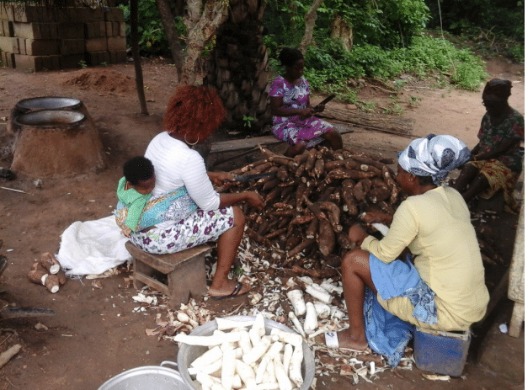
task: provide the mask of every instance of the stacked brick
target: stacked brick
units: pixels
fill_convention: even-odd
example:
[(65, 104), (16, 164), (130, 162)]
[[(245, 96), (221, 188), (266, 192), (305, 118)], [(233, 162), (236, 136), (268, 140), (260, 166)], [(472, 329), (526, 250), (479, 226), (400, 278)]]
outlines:
[(5, 66), (23, 70), (39, 71), (78, 68), (84, 63), (93, 66), (105, 63), (112, 64), (126, 61), (126, 43), (124, 15), (122, 9), (115, 7), (99, 7), (95, 8), (83, 7), (49, 8), (11, 3), (0, 3), (0, 60)]

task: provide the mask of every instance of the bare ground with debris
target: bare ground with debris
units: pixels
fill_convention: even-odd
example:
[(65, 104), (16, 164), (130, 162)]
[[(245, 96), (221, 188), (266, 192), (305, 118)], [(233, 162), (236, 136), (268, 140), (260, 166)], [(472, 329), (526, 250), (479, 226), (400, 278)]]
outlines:
[[(15, 181), (0, 180), (0, 186), (21, 190), (29, 194), (0, 189), (0, 237), (3, 241), (0, 253), (8, 257), (8, 267), (0, 279), (1, 305), (53, 309), (56, 315), (27, 319), (8, 319), (0, 317), (0, 353), (19, 343), (22, 350), (1, 369), (0, 389), (93, 389), (124, 370), (146, 365), (158, 365), (165, 360), (176, 361), (177, 345), (159, 336), (156, 313), (165, 319), (170, 308), (160, 305), (139, 304), (132, 299), (138, 293), (130, 284), (128, 271), (102, 279), (69, 280), (57, 294), (50, 294), (43, 287), (30, 283), (26, 276), (35, 260), (44, 252), (58, 252), (61, 234), (72, 222), (97, 219), (109, 215), (116, 202), (115, 190), (122, 163), (132, 156), (143, 153), (150, 139), (162, 129), (161, 122), (167, 101), (176, 85), (172, 75), (173, 69), (163, 61), (150, 61), (144, 65), (145, 89), (150, 115), (140, 117), (132, 64), (79, 70), (28, 74), (0, 68), (0, 87), (3, 97), (0, 103), (0, 147), (6, 146), (3, 130), (13, 108), (20, 99), (41, 96), (67, 96), (81, 99), (92, 117), (101, 136), (108, 167), (103, 172), (83, 174), (72, 178), (43, 180), (41, 190), (32, 183), (37, 178), (17, 177)], [(387, 371), (376, 374), (371, 383), (361, 379), (355, 386), (351, 376), (338, 375), (343, 357), (323, 361), (336, 366), (326, 374), (318, 376), (317, 389), (420, 389), (426, 386), (431, 389), (520, 389), (524, 380), (524, 332), (518, 340), (498, 332), (496, 324), (509, 321), (511, 302), (504, 298), (484, 329), (479, 330), (474, 342), (475, 347), (461, 378), (453, 378), (448, 382), (426, 380), (419, 369)], [(413, 136), (448, 133), (460, 137), (471, 148), (477, 141), (476, 134), (484, 111), (479, 93), (445, 89), (432, 89), (428, 84), (415, 80), (408, 83), (398, 96), (406, 118), (415, 119)], [(344, 137), (346, 147), (390, 157), (407, 145), (411, 138), (358, 129)], [(494, 219), (483, 213), (484, 224), (492, 228), (496, 251), (504, 258), (510, 259), (515, 231), (516, 217), (502, 213), (499, 200), (491, 203), (475, 205), (482, 210), (497, 209)], [(490, 77), (510, 78), (514, 83), (510, 105), (524, 114), (524, 77), (522, 67), (495, 60), (487, 64)], [(214, 316), (251, 310), (249, 296), (217, 302), (206, 301), (204, 305)], [(391, 101), (388, 95), (372, 88), (365, 90), (363, 100), (379, 101), (379, 106), (388, 106)], [(1, 148), (0, 166), (9, 167), (9, 157)], [(358, 109), (348, 105), (330, 102), (329, 107)], [(291, 276), (273, 271), (273, 278)], [(232, 169), (235, 162), (218, 168)], [(133, 310), (144, 305), (145, 311)], [(219, 134), (216, 139), (225, 139), (225, 135)], [(270, 272), (262, 271), (262, 279)]]

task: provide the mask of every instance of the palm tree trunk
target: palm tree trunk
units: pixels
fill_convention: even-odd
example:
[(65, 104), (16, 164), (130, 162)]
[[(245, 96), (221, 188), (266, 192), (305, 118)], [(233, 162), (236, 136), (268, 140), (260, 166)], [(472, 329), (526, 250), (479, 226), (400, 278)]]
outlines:
[[(271, 119), (267, 89), (269, 82), (268, 75), (268, 51), (263, 42), (262, 32), (263, 28), (261, 23), (266, 5), (266, 0), (231, 0), (228, 19), (217, 32), (216, 45), (211, 55), (212, 60), (207, 63), (207, 80), (208, 84), (217, 88), (220, 96), (228, 112), (226, 122), (228, 126), (239, 130), (243, 129), (252, 132), (259, 132)], [(253, 118), (250, 129), (243, 125), (248, 123), (248, 118)]]

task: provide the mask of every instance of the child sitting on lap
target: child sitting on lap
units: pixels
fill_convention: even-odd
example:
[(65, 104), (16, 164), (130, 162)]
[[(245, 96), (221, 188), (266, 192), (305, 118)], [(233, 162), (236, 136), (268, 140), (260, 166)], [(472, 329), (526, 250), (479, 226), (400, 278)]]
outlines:
[(154, 168), (150, 160), (142, 156), (138, 156), (132, 158), (125, 163), (123, 167), (123, 176), (119, 181), (117, 192), (117, 196), (119, 200), (128, 210), (125, 223), (122, 232), (126, 237), (130, 237), (131, 233), (136, 232), (144, 209), (151, 197), (156, 181), (154, 172)]

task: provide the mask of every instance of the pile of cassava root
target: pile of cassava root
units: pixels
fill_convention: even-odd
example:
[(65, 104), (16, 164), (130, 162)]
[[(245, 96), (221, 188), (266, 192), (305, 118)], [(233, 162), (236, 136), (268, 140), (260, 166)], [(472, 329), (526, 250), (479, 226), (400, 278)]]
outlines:
[[(266, 249), (261, 255), (270, 262), (284, 266), (294, 266), (301, 256), (312, 259), (318, 264), (322, 258), (329, 265), (338, 267), (342, 253), (354, 246), (347, 237), (348, 230), (353, 224), (358, 223), (365, 212), (376, 211), (392, 216), (401, 200), (401, 192), (394, 177), (394, 173), (387, 164), (392, 164), (392, 160), (373, 157), (365, 153), (344, 149), (333, 151), (325, 147), (317, 147), (291, 158), (276, 154), (262, 147), (261, 152), (264, 158), (231, 172), (236, 175), (247, 175), (271, 172), (277, 172), (274, 176), (220, 188), (218, 192), (236, 192), (255, 189), (264, 199), (266, 204), (262, 213), (247, 205), (243, 205), (247, 223), (246, 235)], [(273, 248), (270, 254), (269, 248)]]

